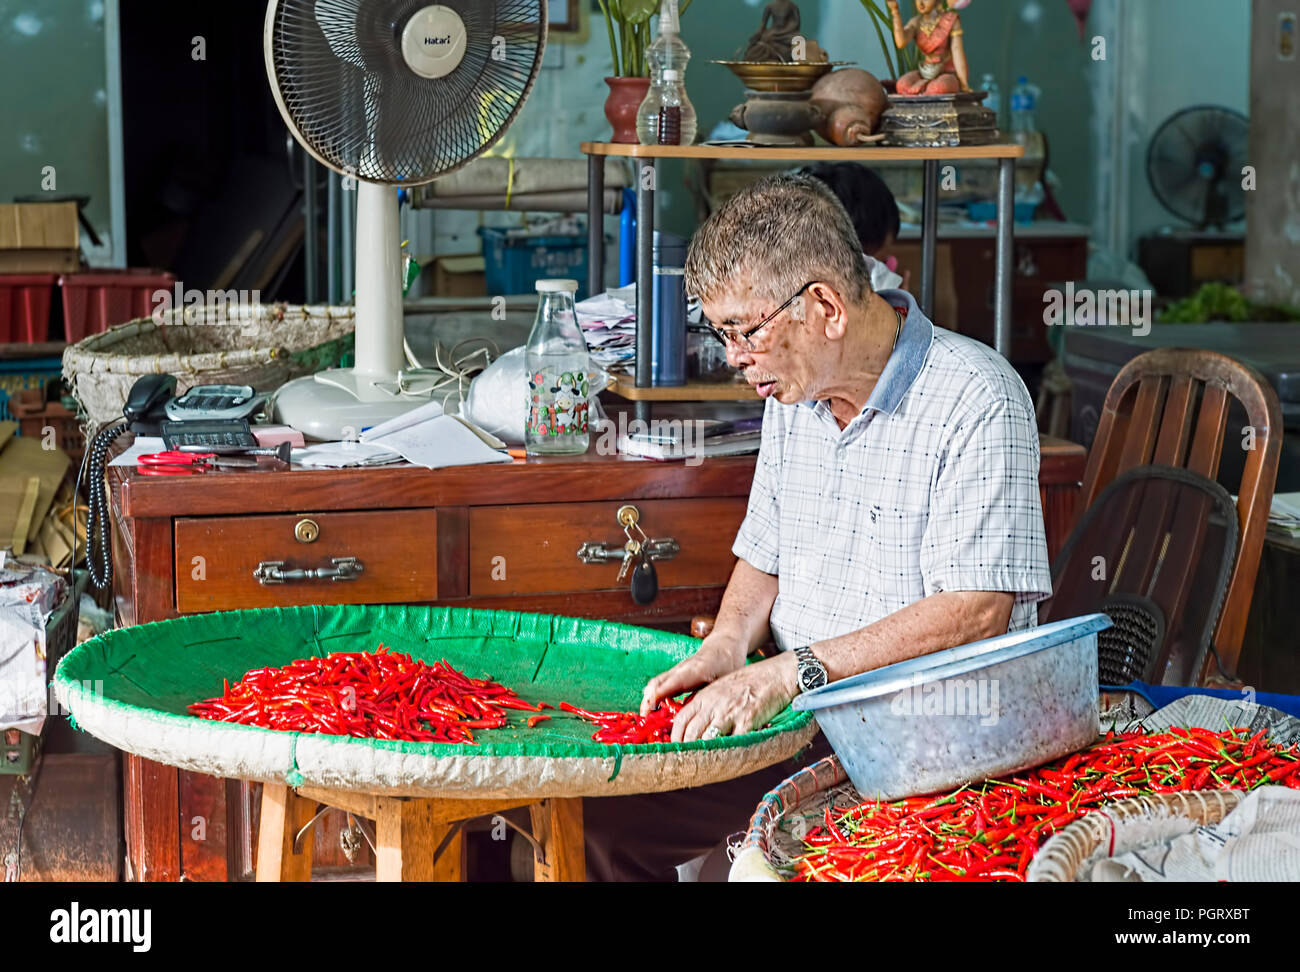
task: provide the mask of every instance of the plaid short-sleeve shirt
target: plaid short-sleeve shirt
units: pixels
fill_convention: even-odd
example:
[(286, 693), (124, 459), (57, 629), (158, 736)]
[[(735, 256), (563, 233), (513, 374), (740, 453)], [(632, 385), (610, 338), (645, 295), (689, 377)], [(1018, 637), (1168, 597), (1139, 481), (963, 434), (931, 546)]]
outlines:
[(759, 455), (746, 514), (732, 551), (757, 569), (777, 576), (780, 588), (769, 619), (776, 643), (786, 650), (855, 631), (939, 591), (997, 591), (1015, 594), (1010, 630), (1034, 626), (1037, 602), (1052, 592), (1038, 483), (1039, 445), (1034, 409), (1022, 380), (1000, 355), (981, 343), (934, 326), (905, 291), (886, 290), (879, 296), (906, 313), (895, 348), (863, 411), (841, 431), (826, 402), (787, 405), (767, 400)]

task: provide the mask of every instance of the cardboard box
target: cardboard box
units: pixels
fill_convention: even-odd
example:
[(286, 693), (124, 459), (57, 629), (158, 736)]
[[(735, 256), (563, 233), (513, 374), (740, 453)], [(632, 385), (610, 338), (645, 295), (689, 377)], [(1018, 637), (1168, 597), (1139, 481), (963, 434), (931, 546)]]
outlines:
[(79, 231), (76, 202), (0, 204), (0, 273), (58, 273), (73, 272), (80, 268)]
[(487, 294), (485, 270), (485, 260), (481, 254), (469, 255), (446, 255), (435, 257), (433, 261), (432, 297), (481, 297)]

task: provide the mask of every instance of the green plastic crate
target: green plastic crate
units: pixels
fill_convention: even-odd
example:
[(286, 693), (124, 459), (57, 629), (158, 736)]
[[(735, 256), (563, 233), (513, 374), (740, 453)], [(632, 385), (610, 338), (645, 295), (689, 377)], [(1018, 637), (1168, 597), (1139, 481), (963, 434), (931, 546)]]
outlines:
[(35, 761), (39, 737), (17, 730), (4, 730), (0, 735), (0, 775), (25, 775), (29, 774)]

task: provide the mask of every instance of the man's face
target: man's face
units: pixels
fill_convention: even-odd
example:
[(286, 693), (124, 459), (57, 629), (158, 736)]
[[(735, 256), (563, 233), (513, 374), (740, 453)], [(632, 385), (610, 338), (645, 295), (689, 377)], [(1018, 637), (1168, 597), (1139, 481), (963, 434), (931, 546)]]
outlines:
[[(785, 405), (814, 400), (824, 383), (820, 374), (828, 343), (819, 304), (811, 292), (806, 292), (750, 338), (754, 350), (746, 348), (743, 341), (728, 341), (726, 352), (729, 364), (741, 371), (762, 398), (774, 397)], [(726, 294), (702, 304), (704, 316), (725, 331), (744, 332), (772, 313), (788, 295), (775, 299), (762, 292), (756, 293), (746, 275), (738, 275), (736, 285)]]

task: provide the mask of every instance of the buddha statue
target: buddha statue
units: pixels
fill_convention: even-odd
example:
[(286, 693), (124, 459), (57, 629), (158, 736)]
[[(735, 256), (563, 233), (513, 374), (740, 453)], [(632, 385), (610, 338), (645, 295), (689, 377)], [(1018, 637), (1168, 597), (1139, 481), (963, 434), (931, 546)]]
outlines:
[(770, 0), (764, 8), (760, 28), (749, 40), (742, 57), (746, 61), (772, 61), (793, 62), (792, 46), (793, 38), (800, 32), (801, 20), (800, 10), (792, 0)]

